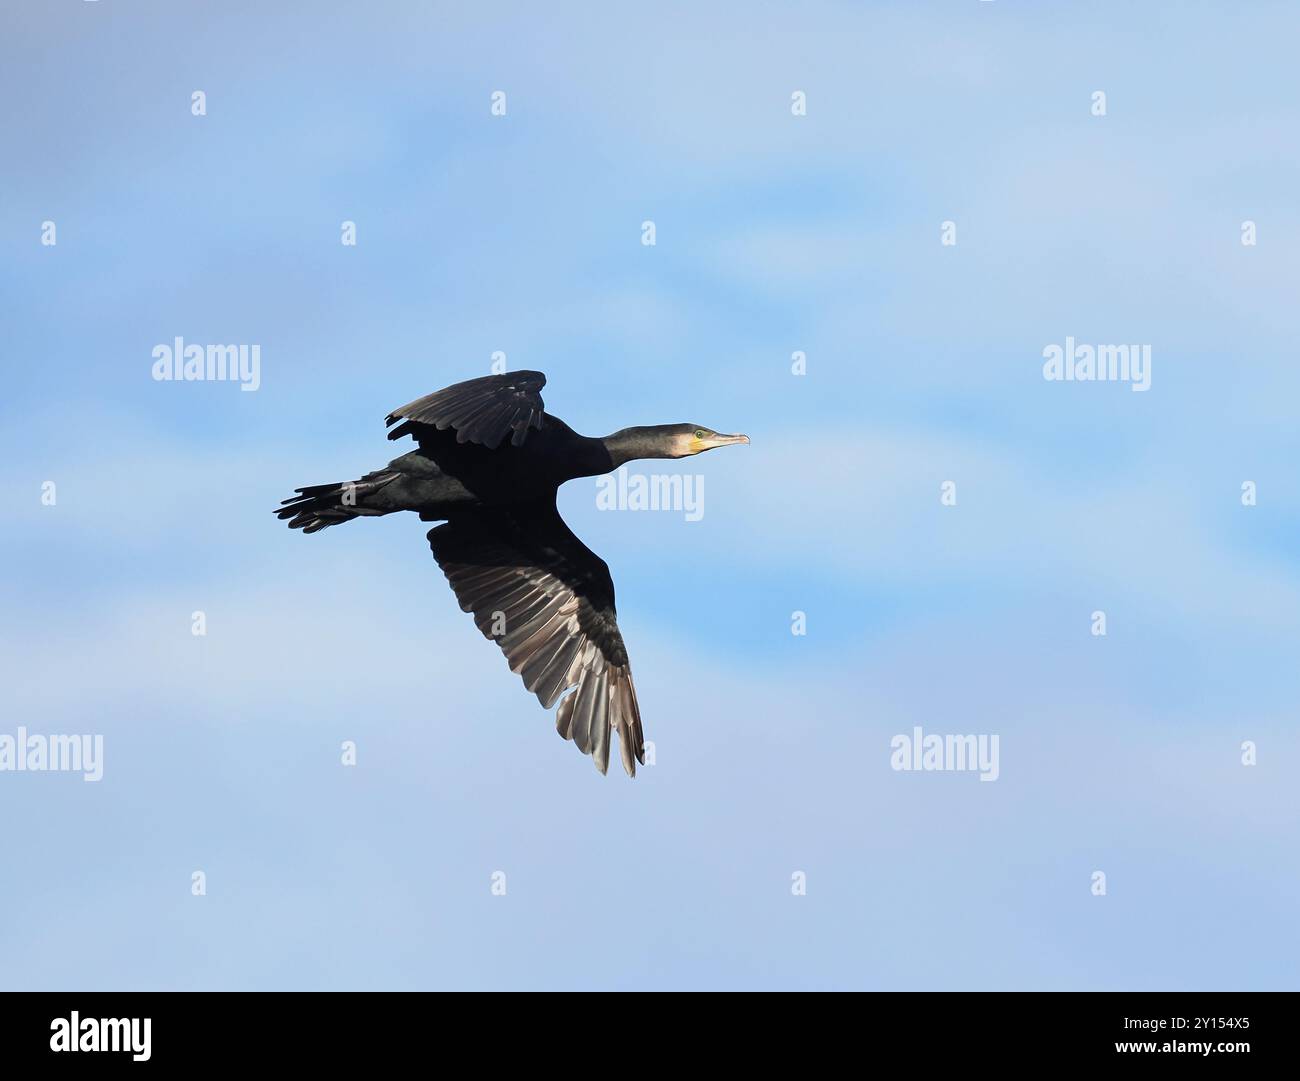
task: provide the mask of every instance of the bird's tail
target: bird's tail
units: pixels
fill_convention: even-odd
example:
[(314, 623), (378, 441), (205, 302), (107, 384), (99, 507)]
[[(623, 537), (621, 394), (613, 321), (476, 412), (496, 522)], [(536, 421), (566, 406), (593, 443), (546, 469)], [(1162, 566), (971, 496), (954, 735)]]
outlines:
[(283, 501), (274, 511), (281, 520), (288, 520), (289, 527), (309, 534), (358, 517), (383, 515), (399, 508), (376, 496), (383, 488), (402, 474), (392, 469), (370, 473), (356, 481), (311, 486), (297, 489), (297, 494)]

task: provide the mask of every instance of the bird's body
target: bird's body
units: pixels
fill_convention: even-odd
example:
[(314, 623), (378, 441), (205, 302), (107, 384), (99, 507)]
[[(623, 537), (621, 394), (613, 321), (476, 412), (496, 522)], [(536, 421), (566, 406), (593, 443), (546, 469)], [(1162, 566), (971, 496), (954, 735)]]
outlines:
[(514, 670), (548, 710), (563, 696), (557, 715), (557, 730), (592, 756), (602, 773), (607, 768), (610, 729), (619, 732), (621, 757), (628, 773), (635, 775), (635, 761), (644, 761), (642, 729), (626, 651), (617, 626), (613, 584), (607, 566), (568, 529), (555, 506), (556, 491), (567, 480), (603, 474), (635, 458), (675, 458), (749, 439), (682, 424), (625, 429), (603, 438), (584, 437), (544, 410), (540, 394), (546, 378), (539, 372), (522, 371), (470, 380), (409, 403), (389, 415), (390, 439), (413, 436), (419, 447), (356, 481), (301, 488), (276, 513), (308, 534), (357, 518), (409, 510), (425, 521), (445, 522), (428, 533), (429, 542), (463, 609), (472, 613), (483, 635), (498, 642)]
[(433, 510), (432, 504), (445, 505), (451, 510), (468, 502), (496, 506), (533, 500), (556, 491), (565, 481), (606, 472), (608, 456), (600, 440), (578, 435), (564, 423), (549, 415), (543, 429), (530, 433), (526, 442), (517, 446), (507, 441), (493, 450), (477, 443), (457, 443), (455, 430), (424, 429), (419, 435), (420, 448), (394, 460), (389, 466), (412, 478), (412, 495), (420, 505), (408, 509)]

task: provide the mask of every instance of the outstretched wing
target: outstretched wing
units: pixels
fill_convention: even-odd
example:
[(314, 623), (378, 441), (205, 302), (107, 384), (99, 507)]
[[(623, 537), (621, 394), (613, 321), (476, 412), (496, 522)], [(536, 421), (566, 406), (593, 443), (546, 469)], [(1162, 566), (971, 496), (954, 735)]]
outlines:
[(464, 611), (471, 612), (483, 636), (496, 641), (528, 690), (549, 710), (569, 689), (557, 712), (557, 730), (566, 739), (571, 739), (605, 773), (608, 766), (610, 729), (617, 730), (624, 769), (633, 777), (637, 760), (644, 763), (643, 732), (626, 650), (616, 622), (613, 585), (607, 565), (570, 531), (551, 501), (506, 509), (481, 509), (461, 514), (428, 532), (431, 548)]
[(418, 399), (393, 411), (385, 420), (389, 427), (401, 418), (409, 422), (388, 434), (391, 440), (406, 434), (419, 434), (418, 425), (430, 426), (439, 430), (454, 429), (458, 443), (474, 442), (495, 450), (508, 435), (515, 446), (522, 444), (530, 428), (541, 429), (545, 409), (540, 392), (546, 381), (544, 374), (534, 371), (523, 370), (505, 374), (482, 377), (459, 383)]

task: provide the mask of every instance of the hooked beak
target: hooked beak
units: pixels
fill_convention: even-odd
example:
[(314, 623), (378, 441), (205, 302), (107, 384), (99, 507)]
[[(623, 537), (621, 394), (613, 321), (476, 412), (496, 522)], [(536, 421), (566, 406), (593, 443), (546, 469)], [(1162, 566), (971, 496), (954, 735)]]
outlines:
[(742, 444), (747, 446), (750, 442), (748, 435), (740, 434), (729, 435), (723, 434), (719, 434), (707, 441), (709, 449), (729, 445)]

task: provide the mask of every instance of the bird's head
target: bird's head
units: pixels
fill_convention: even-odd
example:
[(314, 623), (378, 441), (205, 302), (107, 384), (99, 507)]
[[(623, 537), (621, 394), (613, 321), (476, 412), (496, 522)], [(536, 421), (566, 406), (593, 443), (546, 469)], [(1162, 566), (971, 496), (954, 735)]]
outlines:
[(750, 443), (748, 436), (743, 434), (722, 434), (703, 426), (694, 424), (677, 424), (664, 427), (665, 446), (672, 452), (664, 456), (674, 458), (684, 458), (709, 450), (724, 446)]
[(629, 461), (643, 459), (679, 459), (695, 455), (707, 450), (734, 444), (749, 444), (749, 438), (742, 434), (730, 435), (722, 434), (699, 424), (682, 424), (642, 426), (623, 429), (602, 439), (614, 468)]

